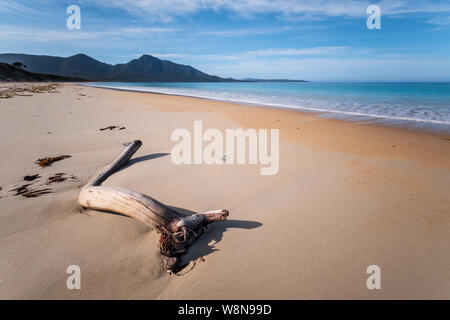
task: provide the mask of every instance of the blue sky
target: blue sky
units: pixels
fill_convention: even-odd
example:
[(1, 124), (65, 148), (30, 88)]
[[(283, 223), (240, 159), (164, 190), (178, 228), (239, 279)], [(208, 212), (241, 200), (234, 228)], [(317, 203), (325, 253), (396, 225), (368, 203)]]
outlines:
[[(160, 58), (191, 65), (205, 72), (225, 77), (243, 78), (247, 77), (305, 79), (315, 81), (450, 81), (450, 0), (427, 1), (407, 0), (375, 1), (333, 0), (157, 0), (31, 0), (0, 0), (0, 52), (9, 52), (63, 56), (84, 53), (107, 63), (124, 63), (143, 54), (151, 54)], [(68, 30), (66, 26), (67, 14), (66, 9), (71, 3), (81, 7), (81, 30)], [(377, 4), (381, 10), (381, 30), (369, 30), (366, 26), (367, 15), (366, 10), (370, 4)]]

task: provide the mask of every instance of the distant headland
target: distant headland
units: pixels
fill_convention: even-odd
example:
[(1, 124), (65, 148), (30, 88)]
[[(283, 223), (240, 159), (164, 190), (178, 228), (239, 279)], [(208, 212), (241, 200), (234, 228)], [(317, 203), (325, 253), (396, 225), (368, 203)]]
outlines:
[[(15, 78), (11, 76), (0, 76), (3, 81), (9, 79), (12, 81), (22, 81), (24, 68), (30, 73), (41, 74), (63, 77), (73, 79), (80, 81), (117, 81), (140, 82), (270, 82), (307, 82), (303, 80), (271, 79), (273, 80), (248, 78), (241, 80), (210, 75), (188, 65), (179, 64), (166, 60), (162, 60), (150, 55), (143, 55), (124, 64), (118, 64), (112, 65), (97, 60), (84, 54), (77, 54), (66, 58), (62, 57), (43, 55), (37, 55), (10, 53), (0, 54), (0, 62), (11, 65), (15, 64), (20, 74)], [(32, 76), (30, 74), (24, 78), (30, 80)]]

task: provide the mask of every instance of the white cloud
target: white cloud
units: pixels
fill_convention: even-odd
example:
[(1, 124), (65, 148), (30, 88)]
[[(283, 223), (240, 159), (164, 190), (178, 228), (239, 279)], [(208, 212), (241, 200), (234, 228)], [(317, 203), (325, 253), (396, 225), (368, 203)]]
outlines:
[(174, 32), (179, 30), (180, 29), (172, 28), (144, 28), (134, 27), (132, 28), (125, 28), (121, 30), (121, 33), (124, 34), (142, 34), (155, 33), (159, 33)]
[(0, 12), (4, 12), (8, 13), (15, 12), (24, 12), (30, 14), (35, 14), (36, 12), (37, 11), (28, 6), (23, 5), (23, 1), (20, 2), (16, 0), (0, 0)]
[[(106, 7), (113, 7), (123, 9), (133, 14), (146, 17), (151, 20), (170, 21), (176, 16), (186, 16), (207, 9), (219, 11), (227, 10), (243, 17), (251, 17), (258, 14), (275, 14), (286, 19), (302, 17), (308, 19), (316, 19), (320, 17), (359, 17), (366, 16), (366, 9), (370, 4), (374, 4), (373, 0), (162, 0), (86, 0), (83, 2)], [(450, 12), (450, 3), (446, 0), (383, 0), (375, 2), (381, 9), (383, 15), (393, 15), (424, 12)]]
[[(371, 4), (376, 4), (380, 6), (382, 15), (397, 15), (413, 13), (441, 13), (450, 12), (450, 2), (446, 0), (320, 0), (81, 0), (80, 5), (89, 5), (108, 8), (115, 8), (124, 10), (134, 15), (154, 21), (161, 21), (170, 22), (174, 17), (187, 16), (204, 10), (227, 11), (242, 17), (250, 18), (260, 14), (274, 14), (283, 19), (303, 19), (314, 20), (329, 17), (361, 17), (366, 16), (366, 8)], [(16, 12), (37, 13), (39, 7), (48, 4), (49, 0), (35, 0), (25, 5), (23, 0), (0, 0), (0, 11), (9, 12)], [(60, 0), (64, 3), (72, 4), (73, 0)]]
[(171, 53), (149, 53), (152, 55), (161, 59), (174, 59), (179, 58), (198, 59), (202, 60), (203, 59), (216, 61), (231, 60), (236, 60), (241, 59), (244, 57), (240, 55), (232, 55), (210, 54), (193, 54)]
[(230, 55), (214, 54), (196, 54), (174, 53), (151, 53), (152, 55), (162, 59), (179, 58), (188, 58), (214, 60), (241, 60), (258, 58), (269, 57), (299, 56), (314, 55), (314, 56), (321, 55), (334, 54), (350, 48), (348, 47), (337, 47), (320, 47), (296, 49), (291, 48), (271, 49), (248, 51)]
[(316, 48), (311, 48), (293, 49), (289, 48), (285, 49), (269, 49), (250, 51), (246, 52), (245, 55), (254, 56), (292, 56), (311, 55), (335, 53), (344, 49), (347, 49), (347, 47), (314, 47)]
[(230, 37), (236, 37), (252, 35), (273, 34), (289, 30), (289, 27), (285, 27), (281, 28), (257, 28), (259, 29), (253, 28), (242, 29), (222, 30), (215, 30), (199, 31), (195, 34), (211, 36)]
[(61, 41), (80, 40), (114, 39), (135, 38), (150, 38), (154, 36), (160, 36), (167, 33), (176, 31), (178, 29), (166, 28), (125, 28), (112, 31), (111, 30), (101, 31), (86, 31), (82, 29), (74, 31), (62, 29), (61, 31), (48, 29), (24, 28), (12, 26), (0, 26), (0, 40), (7, 41), (47, 42)]
[(426, 21), (428, 23), (437, 25), (442, 26), (450, 25), (450, 16), (439, 16), (430, 19)]
[[(328, 17), (363, 17), (367, 15), (366, 10), (369, 5), (376, 4), (380, 6), (382, 15), (398, 15), (414, 13), (450, 13), (450, 2), (446, 0), (327, 0), (80, 0), (80, 6), (87, 5), (100, 7), (121, 9), (141, 18), (145, 18), (151, 21), (159, 21), (170, 22), (175, 17), (185, 17), (205, 10), (226, 11), (241, 17), (251, 18), (260, 14), (274, 14), (281, 19), (292, 20), (302, 19), (311, 20), (324, 19)], [(40, 6), (49, 5), (49, 0), (34, 0), (25, 5), (23, 0), (0, 0), (0, 12), (24, 12), (32, 14), (38, 12)], [(72, 4), (73, 0), (60, 0), (64, 3)]]
[(249, 77), (258, 78), (282, 78), (299, 79), (315, 81), (448, 81), (450, 72), (450, 60), (445, 58), (435, 59), (407, 59), (403, 58), (395, 59), (371, 59), (325, 58), (287, 58), (274, 59), (255, 59), (229, 64), (200, 64), (196, 66), (201, 70), (210, 74), (218, 74), (224, 77), (243, 78)]
[[(150, 54), (161, 59), (165, 59), (182, 58), (187, 58), (192, 56), (186, 54), (172, 53), (165, 54), (157, 53), (152, 53)], [(136, 56), (140, 56), (143, 54), (138, 54), (140, 55), (136, 55)]]

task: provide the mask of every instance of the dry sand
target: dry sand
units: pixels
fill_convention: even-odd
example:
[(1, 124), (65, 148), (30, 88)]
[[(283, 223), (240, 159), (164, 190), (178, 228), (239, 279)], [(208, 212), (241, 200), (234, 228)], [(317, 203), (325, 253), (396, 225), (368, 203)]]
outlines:
[[(0, 188), (0, 298), (5, 299), (99, 299), (220, 299), (387, 298), (450, 298), (450, 225), (449, 212), (450, 168), (450, 142), (447, 135), (319, 118), (313, 114), (246, 106), (182, 97), (116, 91), (65, 84), (56, 90), (60, 93), (39, 93), (0, 100)], [(121, 186), (150, 195), (169, 205), (197, 212), (221, 208), (230, 209), (230, 221), (212, 225), (190, 251), (188, 258), (196, 262), (194, 268), (182, 276), (170, 276), (161, 270), (156, 232), (131, 218), (81, 209), (77, 203), (78, 190), (98, 169), (112, 161), (123, 149), (122, 143), (140, 138), (144, 144), (135, 156), (136, 161), (107, 180), (105, 185)], [(260, 176), (259, 165), (173, 165), (169, 154), (175, 143), (170, 141), (170, 133), (177, 128), (192, 129), (194, 120), (202, 120), (205, 128), (280, 128), (280, 170), (276, 176)], [(52, 188), (52, 193), (35, 198), (15, 196), (9, 191), (24, 184), (23, 176), (40, 174), (30, 188)], [(81, 290), (68, 290), (66, 268), (72, 264), (81, 266)], [(373, 264), (381, 267), (381, 290), (368, 290), (366, 267)], [(43, 169), (34, 163), (39, 157), (72, 155)], [(48, 176), (62, 172), (78, 178), (45, 186)], [(125, 126), (124, 130), (98, 131), (110, 125)]]

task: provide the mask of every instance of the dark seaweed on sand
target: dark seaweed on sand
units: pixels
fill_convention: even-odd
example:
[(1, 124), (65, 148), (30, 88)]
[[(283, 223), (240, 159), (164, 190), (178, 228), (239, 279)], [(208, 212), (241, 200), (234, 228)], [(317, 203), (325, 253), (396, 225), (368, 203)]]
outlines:
[(118, 131), (126, 129), (126, 127), (114, 126), (113, 125), (103, 128), (99, 129), (100, 131), (111, 130), (109, 131), (117, 129), (120, 130)]
[(36, 175), (32, 175), (28, 176), (28, 175), (23, 178), (25, 181), (29, 181), (27, 182), (33, 181), (41, 177), (39, 174), (34, 174)]
[(34, 163), (39, 164), (40, 167), (46, 167), (51, 165), (52, 163), (66, 159), (72, 157), (69, 155), (62, 155), (64, 156), (52, 157), (48, 157), (40, 159), (39, 159)]
[(70, 176), (64, 176), (67, 174), (63, 173), (58, 173), (48, 178), (47, 185), (54, 183), (58, 183), (63, 182), (70, 178), (71, 179), (77, 179), (74, 175)]
[(13, 195), (16, 196), (20, 195), (27, 198), (33, 198), (38, 197), (45, 194), (52, 193), (52, 190), (47, 188), (38, 190), (36, 189), (30, 189), (28, 188), (32, 185), (30, 184), (26, 184), (22, 186), (15, 189), (9, 190), (12, 192), (17, 192)]

